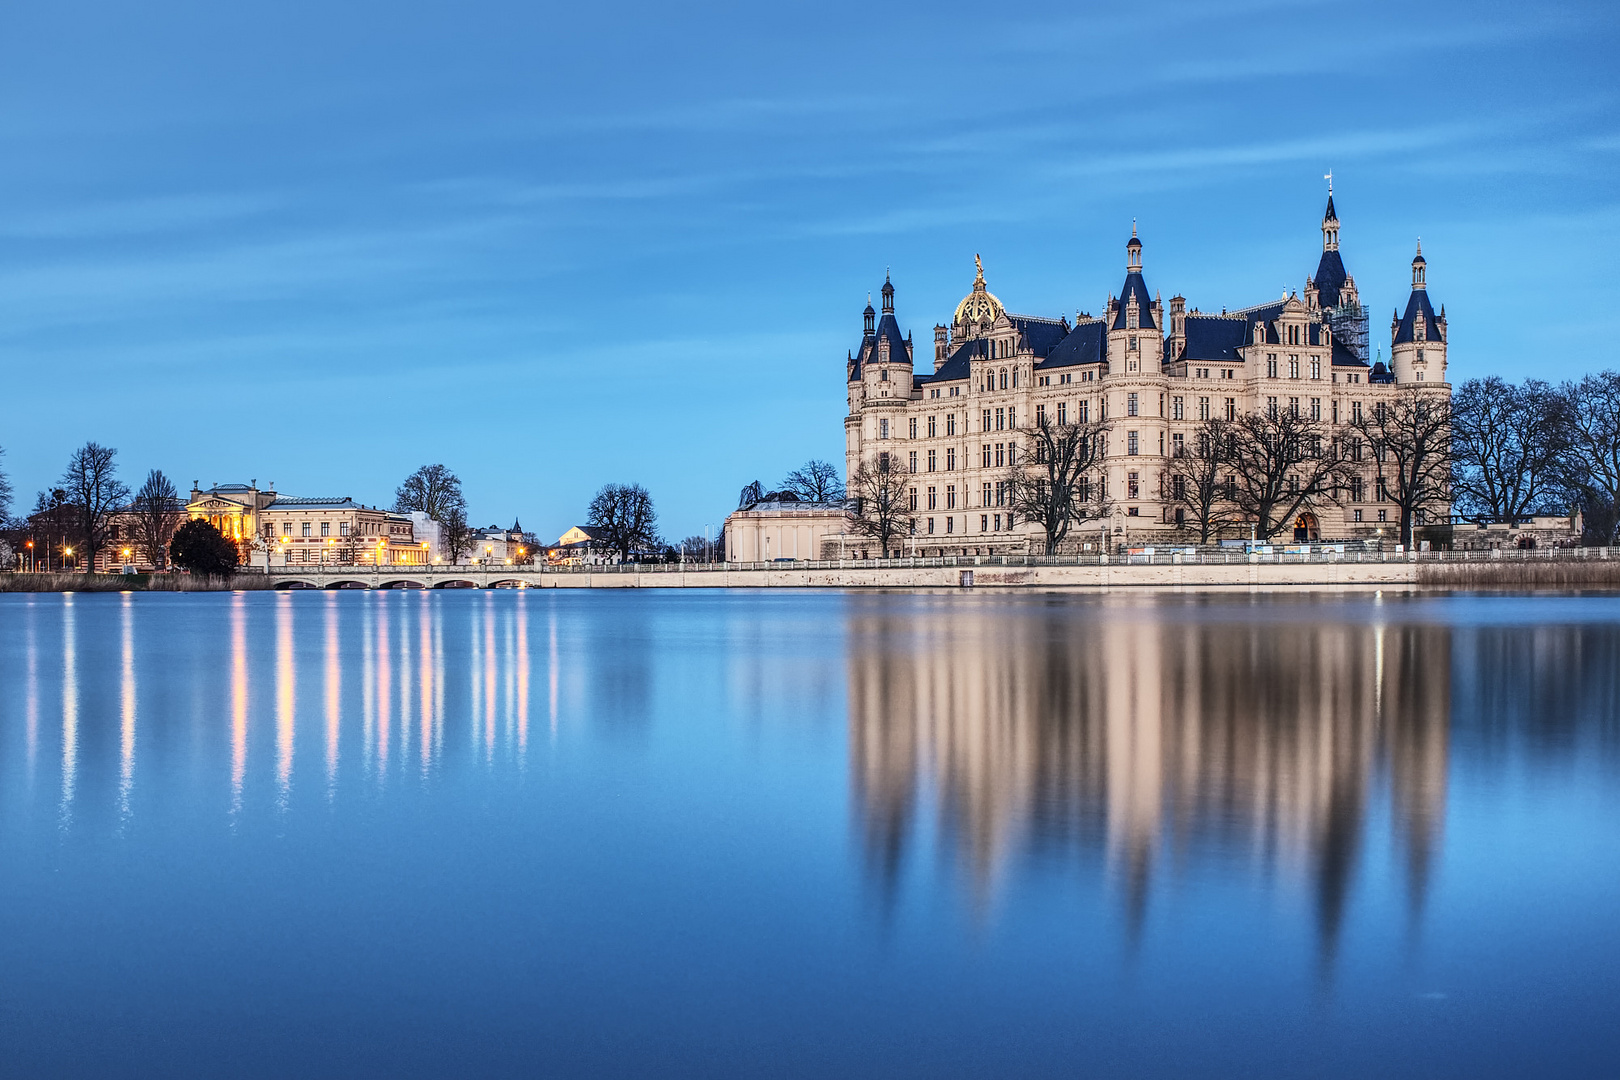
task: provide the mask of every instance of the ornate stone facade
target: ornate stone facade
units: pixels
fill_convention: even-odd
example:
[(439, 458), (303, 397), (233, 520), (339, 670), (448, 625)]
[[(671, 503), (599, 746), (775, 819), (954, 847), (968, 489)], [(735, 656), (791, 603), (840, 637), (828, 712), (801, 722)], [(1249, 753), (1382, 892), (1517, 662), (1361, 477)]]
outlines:
[[(1391, 327), (1390, 361), (1368, 362), (1365, 311), (1339, 253), (1339, 226), (1331, 191), (1321, 226), (1323, 250), (1316, 275), (1300, 291), (1266, 303), (1215, 314), (1189, 309), (1179, 294), (1166, 307), (1145, 283), (1141, 242), (1134, 227), (1126, 248), (1126, 275), (1119, 296), (1109, 296), (1103, 317), (1050, 318), (1009, 313), (987, 286), (981, 263), (971, 291), (958, 305), (951, 324), (935, 326), (932, 370), (917, 370), (910, 334), (903, 336), (895, 316), (893, 285), (884, 281), (881, 316), (867, 304), (860, 347), (847, 358), (846, 468), (849, 474), (883, 453), (914, 476), (915, 527), (905, 549), (920, 554), (977, 554), (1032, 550), (1040, 530), (1014, 518), (1005, 504), (1004, 483), (1024, 426), (1041, 410), (1059, 423), (1109, 420), (1105, 463), (1098, 476), (1113, 505), (1112, 518), (1076, 529), (1067, 548), (1186, 539), (1167, 490), (1173, 456), (1204, 420), (1280, 408), (1322, 421), (1336, 437), (1353, 416), (1416, 382), (1448, 395), (1446, 315), (1430, 306), (1421, 246), (1412, 262), (1412, 290), (1404, 313), (1397, 312)], [(1397, 537), (1398, 514), (1374, 479), (1370, 461), (1365, 477), (1344, 489), (1340, 501), (1315, 506), (1296, 523), (1297, 539)]]

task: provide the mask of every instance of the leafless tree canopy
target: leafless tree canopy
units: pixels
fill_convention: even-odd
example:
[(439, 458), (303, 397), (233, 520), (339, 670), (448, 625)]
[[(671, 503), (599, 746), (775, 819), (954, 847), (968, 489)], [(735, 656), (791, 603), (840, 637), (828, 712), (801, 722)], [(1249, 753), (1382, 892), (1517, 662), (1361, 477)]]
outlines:
[(175, 531), (183, 521), (185, 514), (175, 486), (160, 470), (152, 469), (131, 503), (137, 543), (151, 565), (160, 571), (166, 567), (169, 544)]
[(445, 511), (445, 518), (438, 519), (442, 529), (441, 534), (444, 548), (452, 564), (457, 563), (472, 551), (475, 542), (472, 529), (469, 528), (464, 508), (460, 506), (453, 506)]
[(91, 441), (74, 452), (60, 482), (69, 503), (74, 509), (85, 566), (90, 573), (94, 571), (97, 553), (104, 547), (110, 516), (126, 504), (130, 497), (129, 488), (116, 478), (116, 450)]
[(1568, 461), (1565, 471), (1569, 485), (1578, 492), (1584, 505), (1592, 505), (1595, 493), (1604, 510), (1600, 539), (1607, 544), (1614, 544), (1617, 518), (1613, 511), (1620, 503), (1620, 373), (1605, 371), (1565, 386), (1564, 392), (1568, 405)]
[(443, 464), (423, 465), (405, 479), (396, 492), (395, 512), (406, 513), (417, 511), (426, 513), (429, 518), (442, 524), (451, 510), (459, 508), (464, 511), (466, 505), (459, 478)]
[(845, 497), (845, 490), (838, 469), (830, 463), (820, 460), (811, 460), (802, 467), (788, 474), (782, 485), (784, 490), (797, 496), (801, 501), (822, 503), (840, 500)]
[(738, 509), (744, 509), (764, 499), (765, 495), (763, 487), (759, 480), (755, 480), (741, 489), (739, 496)]
[(1035, 522), (1043, 527), (1046, 555), (1054, 555), (1074, 524), (1106, 517), (1110, 510), (1101, 482), (1089, 474), (1101, 464), (1104, 434), (1109, 429), (1106, 423), (1058, 424), (1039, 411), (1034, 424), (1019, 430), (1030, 439), (1020, 458), (1010, 463), (1007, 482), (1010, 508), (1026, 521)]
[(619, 553), (621, 562), (627, 562), (634, 551), (652, 549), (659, 544), (654, 507), (649, 493), (640, 485), (607, 484), (597, 492), (589, 507), (587, 524), (598, 530), (602, 542)]
[(1256, 539), (1269, 540), (1294, 522), (1300, 513), (1334, 501), (1344, 473), (1322, 424), (1288, 409), (1250, 413), (1231, 423), (1231, 452), (1236, 480), (1232, 502), (1253, 527)]
[(1494, 376), (1465, 382), (1453, 392), (1451, 407), (1454, 498), (1460, 511), (1487, 520), (1516, 522), (1530, 517), (1550, 501), (1563, 498), (1565, 487), (1559, 470), (1568, 450), (1568, 399), (1555, 388), (1537, 379), (1514, 385)]
[(1412, 545), (1414, 525), (1420, 518), (1444, 509), (1448, 502), (1452, 463), (1451, 411), (1446, 395), (1414, 386), (1401, 391), (1390, 400), (1375, 403), (1371, 409), (1349, 423), (1352, 431), (1367, 440), (1376, 466), (1376, 482), (1399, 510), (1401, 544)]
[(1191, 435), (1190, 441), (1173, 455), (1165, 495), (1172, 507), (1181, 509), (1188, 527), (1198, 530), (1200, 543), (1208, 543), (1226, 526), (1241, 519), (1242, 515), (1236, 504), (1236, 482), (1233, 472), (1238, 433), (1235, 424), (1218, 418), (1212, 418), (1202, 422)]
[[(13, 489), (9, 477), (2, 467), (0, 470), (0, 526), (4, 525), (9, 519), (10, 511), (13, 495)], [(4, 457), (5, 450), (0, 447), (0, 460)]]
[(848, 524), (851, 532), (877, 540), (880, 552), (886, 557), (895, 549), (897, 542), (909, 529), (909, 512), (906, 498), (909, 474), (899, 469), (897, 461), (889, 454), (880, 454), (875, 461), (863, 463), (850, 478), (848, 493), (851, 503), (848, 512)]

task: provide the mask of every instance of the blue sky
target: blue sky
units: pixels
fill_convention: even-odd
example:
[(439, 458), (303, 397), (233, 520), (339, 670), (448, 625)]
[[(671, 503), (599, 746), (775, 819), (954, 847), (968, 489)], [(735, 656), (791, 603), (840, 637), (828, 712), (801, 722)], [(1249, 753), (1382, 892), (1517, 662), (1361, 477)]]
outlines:
[(129, 479), (157, 465), (182, 483), (258, 479), (286, 492), (385, 502), (415, 465), (442, 460), (463, 477), (474, 519), (561, 533), (603, 481), (641, 481), (653, 492), (668, 536), (717, 528), (746, 481), (773, 482), (811, 456), (842, 461), (843, 357), (859, 338), (861, 308), (892, 266), (899, 319), (924, 348), (973, 279), (973, 253), (982, 252), (990, 286), (1014, 312), (1098, 311), (1123, 279), (1123, 244), (1138, 219), (1149, 287), (1208, 310), (1260, 302), (1302, 285), (1318, 258), (1324, 171), (1333, 169), (1345, 260), (1372, 311), (1375, 344), (1407, 291), (1414, 238), (1422, 236), (1432, 296), (1449, 310), (1453, 376), (1566, 377), (1613, 364), (1613, 258), (1620, 232), (1617, 5), (1607, 3), (1007, 5), (681, 5), (76, 3), (0, 5), (0, 437), (21, 504), (58, 475), (71, 448), (89, 438), (116, 446)]

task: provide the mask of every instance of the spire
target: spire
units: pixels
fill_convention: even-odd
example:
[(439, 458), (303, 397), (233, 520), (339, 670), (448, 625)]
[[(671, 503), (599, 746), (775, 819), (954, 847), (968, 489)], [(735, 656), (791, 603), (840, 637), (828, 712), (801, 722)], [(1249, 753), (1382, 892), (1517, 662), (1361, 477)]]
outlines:
[(882, 311), (886, 314), (893, 314), (894, 310), (894, 290), (890, 280), (887, 270), (885, 281), (881, 291), (882, 299)]
[(864, 332), (867, 337), (871, 337), (875, 331), (875, 320), (876, 314), (871, 304), (871, 296), (869, 292), (868, 297), (868, 302), (863, 313), (864, 319)]
[(1412, 287), (1414, 291), (1426, 291), (1426, 262), (1421, 251), (1421, 239), (1419, 238), (1417, 244), (1417, 251), (1412, 263)]
[(1127, 242), (1127, 267), (1128, 273), (1139, 273), (1142, 268), (1142, 260), (1141, 255), (1142, 245), (1138, 237), (1136, 220), (1133, 218), (1131, 239)]
[(1327, 203), (1322, 222), (1323, 244), (1323, 253), (1338, 250), (1338, 241), (1339, 223), (1336, 213), (1332, 190), (1332, 174), (1330, 170), (1324, 178), (1328, 180), (1329, 190)]

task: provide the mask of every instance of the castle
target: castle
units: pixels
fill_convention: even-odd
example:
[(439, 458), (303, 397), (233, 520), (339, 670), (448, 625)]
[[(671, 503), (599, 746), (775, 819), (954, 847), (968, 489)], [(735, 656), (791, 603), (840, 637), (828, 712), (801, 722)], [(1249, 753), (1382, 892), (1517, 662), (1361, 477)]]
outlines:
[[(1062, 423), (1110, 422), (1098, 483), (1109, 496), (1111, 516), (1072, 533), (1068, 548), (1186, 539), (1186, 523), (1168, 495), (1170, 464), (1202, 421), (1282, 408), (1323, 423), (1331, 434), (1408, 383), (1425, 383), (1448, 395), (1446, 317), (1429, 303), (1421, 244), (1412, 263), (1412, 289), (1404, 312), (1392, 319), (1389, 363), (1368, 361), (1368, 317), (1339, 252), (1339, 225), (1330, 188), (1323, 221), (1321, 262), (1300, 293), (1219, 315), (1187, 309), (1185, 298), (1173, 295), (1167, 310), (1143, 278), (1143, 245), (1132, 227), (1122, 288), (1101, 317), (1052, 318), (1011, 314), (987, 287), (982, 266), (949, 325), (935, 326), (932, 371), (918, 371), (911, 338), (899, 331), (891, 282), (883, 284), (881, 316), (867, 303), (860, 348), (847, 357), (846, 475), (886, 453), (891, 466), (913, 474), (909, 498), (914, 520), (905, 551), (917, 554), (991, 554), (1029, 551), (1041, 531), (1007, 509), (1005, 476), (1016, 459), (1020, 428), (1040, 413)], [(1353, 477), (1336, 502), (1315, 506), (1294, 522), (1294, 540), (1396, 537), (1396, 515), (1370, 465), (1364, 477)]]

